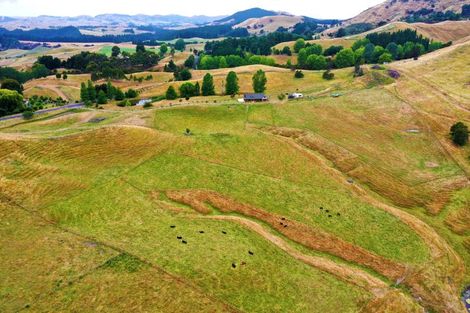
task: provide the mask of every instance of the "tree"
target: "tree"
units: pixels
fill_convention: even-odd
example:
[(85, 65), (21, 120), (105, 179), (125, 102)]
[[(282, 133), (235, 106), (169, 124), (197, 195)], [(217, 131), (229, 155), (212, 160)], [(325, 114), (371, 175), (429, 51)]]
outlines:
[(5, 89), (17, 91), (20, 94), (24, 93), (23, 92), (23, 87), (17, 80), (11, 79), (5, 79), (1, 84), (1, 89)]
[(168, 45), (166, 44), (162, 44), (160, 47), (159, 52), (160, 50), (160, 55), (163, 56), (168, 52)]
[(297, 63), (300, 68), (304, 68), (306, 65), (307, 60), (308, 56), (306, 49), (304, 48), (305, 49), (301, 49), (298, 54), (298, 59)]
[(186, 47), (186, 44), (184, 40), (182, 39), (178, 39), (175, 43), (174, 47), (175, 49), (180, 51), (184, 51)]
[(300, 39), (297, 39), (294, 45), (294, 50), (296, 53), (300, 53), (298, 52), (305, 47), (305, 40), (302, 38), (298, 38)]
[(39, 78), (46, 77), (50, 74), (50, 70), (45, 66), (42, 64), (35, 63), (37, 64), (33, 65), (31, 72), (33, 78)]
[(230, 71), (232, 72), (229, 72), (226, 79), (225, 92), (228, 95), (234, 95), (238, 93), (239, 91), (239, 86), (238, 82), (239, 80), (237, 75), (234, 71)]
[(221, 56), (219, 60), (219, 68), (227, 68), (228, 66), (226, 59), (224, 56)]
[(137, 91), (131, 88), (130, 90), (129, 88), (125, 94), (126, 98), (128, 98), (132, 99), (137, 97), (138, 95)]
[(294, 76), (295, 78), (299, 79), (304, 78), (304, 73), (300, 70), (296, 70)]
[(289, 56), (293, 55), (292, 54), (292, 52), (289, 46), (286, 46), (282, 49), (281, 54)]
[(91, 102), (95, 102), (96, 100), (96, 90), (92, 82), (89, 79), (87, 87), (88, 95), (88, 100)]
[(210, 96), (215, 95), (215, 90), (213, 78), (211, 74), (209, 73), (208, 73), (204, 76), (201, 91), (202, 89), (202, 95), (205, 96)]
[(263, 93), (266, 89), (267, 80), (266, 75), (264, 71), (260, 69), (254, 75), (252, 79), (253, 89), (255, 93)]
[(142, 44), (138, 44), (136, 47), (136, 53), (142, 53), (146, 52), (145, 46)]
[(375, 45), (371, 43), (368, 43), (364, 48), (363, 57), (366, 63), (373, 63), (374, 52), (375, 50)]
[(89, 101), (90, 101), (89, 96), (88, 90), (86, 85), (83, 81), (81, 84), (80, 95), (80, 97), (81, 101), (85, 103)]
[(314, 54), (317, 55), (321, 55), (323, 51), (323, 49), (321, 45), (317, 44), (313, 44), (307, 47), (306, 48), (307, 54), (310, 55)]
[(103, 90), (100, 90), (98, 94), (97, 100), (97, 104), (106, 104), (108, 100), (106, 94)]
[(108, 79), (108, 81), (106, 85), (106, 91), (107, 97), (110, 101), (111, 100), (115, 97), (116, 89), (111, 83)]
[(386, 50), (391, 54), (393, 59), (396, 60), (399, 58), (399, 49), (398, 45), (394, 42), (390, 42), (386, 47)]
[(184, 66), (187, 68), (194, 68), (195, 64), (195, 59), (194, 55), (190, 55), (186, 61), (184, 62)]
[(373, 56), (373, 62), (375, 63), (379, 62), (379, 59), (381, 55), (385, 52), (385, 49), (381, 46), (375, 46)]
[(59, 68), (62, 66), (62, 61), (58, 58), (52, 56), (44, 55), (46, 56), (42, 56), (38, 57), (37, 63), (42, 64), (47, 68), (47, 69), (52, 70)]
[(178, 68), (172, 59), (171, 61), (170, 59), (169, 63), (164, 66), (164, 71), (167, 72), (176, 72)]
[(192, 83), (188, 82), (183, 84), (182, 84), (179, 89), (181, 98), (189, 98), (195, 96), (195, 87)]
[(326, 69), (327, 65), (327, 62), (325, 57), (321, 55), (311, 54), (307, 59), (306, 65), (309, 69), (316, 70)]
[(467, 144), (469, 140), (469, 133), (468, 128), (464, 123), (460, 122), (458, 122), (451, 127), (450, 131), (450, 135), (454, 144), (458, 145), (459, 146), (463, 146)]
[(114, 46), (113, 45), (112, 50), (111, 56), (116, 58), (117, 57), (121, 54), (121, 50), (118, 46)]
[(337, 53), (343, 49), (344, 49), (344, 47), (339, 45), (340, 46), (337, 46), (333, 45), (326, 49), (325, 50), (323, 54), (326, 56), (333, 56), (337, 54)]
[(340, 38), (346, 36), (347, 34), (346, 30), (343, 28), (341, 28), (337, 31), (336, 36), (336, 37)]
[(176, 71), (174, 74), (175, 79), (179, 81), (186, 81), (191, 79), (192, 78), (192, 74), (191, 73), (188, 69), (185, 68), (180, 71)]
[(378, 62), (379, 63), (381, 64), (388, 63), (392, 62), (393, 58), (392, 54), (387, 52), (385, 52), (379, 57)]
[(329, 70), (328, 70), (324, 72), (322, 76), (323, 78), (323, 79), (327, 80), (331, 80), (334, 79), (334, 73), (333, 73)]
[(114, 93), (114, 99), (117, 101), (121, 101), (125, 99), (125, 95), (123, 91), (120, 88), (116, 88), (115, 92)]
[(20, 112), (24, 110), (23, 98), (17, 91), (13, 90), (4, 89), (0, 89), (0, 116), (8, 115), (9, 114), (16, 113)]
[(200, 96), (201, 92), (201, 88), (199, 82), (196, 82), (195, 87), (195, 96)]
[(466, 4), (462, 6), (462, 10), (461, 15), (463, 18), (470, 18), (470, 4)]
[(173, 86), (169, 86), (166, 92), (165, 98), (168, 100), (173, 100), (177, 99), (178, 96), (174, 87)]
[(349, 49), (344, 49), (339, 52), (336, 56), (335, 61), (335, 65), (337, 68), (341, 68), (353, 66), (355, 63), (355, 57), (354, 53), (351, 49), (347, 48)]

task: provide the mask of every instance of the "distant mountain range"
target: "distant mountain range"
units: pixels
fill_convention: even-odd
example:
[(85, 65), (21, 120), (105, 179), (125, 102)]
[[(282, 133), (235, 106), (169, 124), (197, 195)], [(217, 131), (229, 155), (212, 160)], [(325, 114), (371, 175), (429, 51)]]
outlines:
[(217, 16), (211, 17), (202, 15), (189, 17), (178, 15), (141, 15), (109, 14), (103, 14), (95, 16), (81, 16), (69, 17), (53, 16), (21, 17), (0, 17), (0, 26), (9, 30), (18, 29), (53, 28), (68, 26), (83, 27), (102, 27), (106, 26), (121, 27), (126, 27), (152, 25), (156, 25), (164, 27), (191, 26), (195, 26), (210, 23), (225, 17), (223, 16)]
[(311, 36), (318, 27), (327, 27), (338, 23), (338, 20), (320, 20), (302, 16), (295, 16), (288, 13), (271, 11), (258, 8), (247, 9), (228, 16), (219, 17), (198, 16), (188, 17), (177, 15), (140, 15), (104, 14), (93, 17), (89, 16), (65, 17), (46, 16), (17, 18), (11, 17), (0, 17), (0, 36), (24, 41), (79, 42), (121, 42), (164, 41), (179, 38), (199, 38), (210, 39), (222, 37), (244, 37), (254, 34), (265, 34), (278, 31), (287, 32), (292, 32), (300, 36)]
[[(24, 17), (10, 17), (0, 16), (0, 27), (10, 30), (20, 29), (25, 30), (29, 30), (37, 28), (45, 29), (72, 26), (79, 28), (89, 29), (93, 27), (112, 28), (130, 28), (142, 26), (155, 26), (168, 29), (177, 29), (197, 27), (201, 26), (230, 25), (234, 25), (239, 24), (249, 19), (271, 16), (293, 16), (292, 14), (261, 9), (262, 8), (254, 8), (242, 11), (229, 16), (195, 16), (189, 17), (178, 15), (136, 15), (114, 14), (105, 14), (94, 16), (82, 16), (70, 17), (52, 16)], [(337, 20), (317, 20), (326, 23), (337, 22)]]

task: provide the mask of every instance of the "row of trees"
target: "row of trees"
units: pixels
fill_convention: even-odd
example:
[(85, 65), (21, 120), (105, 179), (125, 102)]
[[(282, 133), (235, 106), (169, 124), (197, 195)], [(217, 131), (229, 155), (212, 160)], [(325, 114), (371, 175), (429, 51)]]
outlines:
[(50, 56), (42, 56), (38, 58), (37, 63), (42, 65), (49, 70), (53, 70), (62, 67), (84, 73), (91, 73), (91, 77), (94, 81), (102, 78), (119, 79), (124, 79), (126, 73), (138, 72), (155, 66), (158, 62), (159, 56), (152, 51), (147, 51), (143, 45), (136, 45), (136, 52), (132, 54), (125, 51), (121, 52), (120, 48), (116, 46), (112, 48), (111, 58), (99, 53), (83, 52), (75, 55), (64, 61)]
[(24, 83), (32, 79), (35, 79), (45, 77), (49, 75), (51, 71), (48, 68), (41, 64), (35, 63), (30, 70), (22, 71), (18, 71), (17, 69), (9, 67), (0, 67), (0, 80), (11, 79), (15, 80), (21, 83)]
[(228, 38), (223, 40), (207, 42), (204, 49), (206, 54), (216, 56), (222, 56), (237, 55), (244, 58), (246, 53), (258, 55), (271, 55), (271, 48), (280, 43), (295, 40), (301, 36), (287, 32), (275, 32), (264, 36), (255, 36), (243, 38)]
[[(175, 100), (179, 97), (188, 99), (197, 96), (211, 96), (216, 95), (214, 80), (213, 76), (209, 72), (204, 76), (201, 87), (198, 81), (194, 84), (190, 82), (183, 83), (179, 88), (179, 96), (174, 86), (169, 86), (164, 97), (168, 100)], [(234, 71), (230, 71), (227, 75), (225, 81), (225, 94), (233, 96), (237, 94), (240, 89), (238, 76)], [(265, 72), (259, 69), (252, 77), (252, 84), (254, 92), (258, 93), (262, 93), (266, 90), (267, 78)]]
[(90, 79), (87, 83), (83, 82), (81, 84), (80, 95), (81, 101), (87, 105), (91, 105), (92, 103), (101, 104), (106, 104), (110, 100), (122, 101), (126, 99), (131, 99), (135, 98), (139, 95), (134, 89), (130, 89), (124, 93), (121, 89), (114, 86), (109, 81), (105, 84), (98, 85), (94, 85)]
[(248, 65), (257, 64), (272, 66), (277, 65), (274, 59), (265, 56), (257, 55), (248, 55), (248, 54), (243, 57), (237, 55), (219, 56), (204, 55), (200, 57), (199, 63), (197, 67), (199, 69), (208, 70), (222, 68), (231, 68)]
[(298, 39), (294, 45), (294, 51), (298, 53), (298, 58), (297, 67), (302, 69), (319, 70), (333, 68), (331, 67), (341, 68), (353, 66), (357, 64), (367, 63), (371, 64), (376, 63), (384, 63), (402, 59), (417, 58), (425, 53), (440, 49), (447, 45), (440, 42), (430, 40), (422, 36), (411, 30), (404, 30), (393, 33), (384, 33), (370, 34), (366, 38), (358, 40), (353, 44), (352, 48), (345, 49), (341, 46), (332, 46), (323, 51), (322, 47), (317, 44), (308, 44), (302, 39)]

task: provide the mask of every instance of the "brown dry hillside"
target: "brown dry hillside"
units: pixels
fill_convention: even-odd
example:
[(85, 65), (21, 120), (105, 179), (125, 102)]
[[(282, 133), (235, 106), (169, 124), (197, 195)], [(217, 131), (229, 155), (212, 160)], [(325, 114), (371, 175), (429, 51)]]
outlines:
[(446, 11), (451, 10), (455, 12), (460, 12), (463, 5), (470, 3), (468, 0), (434, 0), (430, 1), (426, 0), (388, 0), (363, 12), (353, 18), (346, 21), (345, 24), (348, 25), (358, 23), (369, 23), (376, 24), (383, 21), (388, 22), (398, 21), (409, 14), (406, 12), (415, 11), (422, 9), (433, 9), (436, 11)]
[(444, 42), (453, 41), (463, 41), (465, 38), (470, 36), (470, 21), (444, 21), (444, 22), (432, 24), (422, 23), (417, 23), (395, 22), (378, 28), (364, 34), (362, 35), (375, 32), (392, 32), (405, 29), (411, 29), (415, 30), (420, 34), (428, 38)]
[(234, 26), (234, 28), (246, 28), (250, 34), (255, 34), (275, 32), (279, 27), (283, 27), (288, 29), (292, 28), (297, 24), (303, 22), (303, 17), (299, 16), (294, 16), (280, 15), (278, 16), (270, 16), (259, 18), (252, 18), (245, 21), (239, 24)]

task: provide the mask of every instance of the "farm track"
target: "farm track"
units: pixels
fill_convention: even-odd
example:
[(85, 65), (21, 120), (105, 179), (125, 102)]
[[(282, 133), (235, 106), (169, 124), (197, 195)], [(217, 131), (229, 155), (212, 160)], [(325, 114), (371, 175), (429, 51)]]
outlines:
[(377, 297), (383, 297), (390, 289), (388, 285), (383, 281), (360, 269), (337, 264), (333, 261), (323, 257), (306, 255), (291, 247), (286, 241), (266, 230), (263, 226), (258, 223), (248, 219), (236, 216), (206, 216), (202, 218), (235, 222), (255, 232), (294, 258), (307, 264), (331, 274), (347, 282), (367, 290)]
[(408, 270), (406, 266), (372, 253), (358, 246), (352, 244), (317, 228), (312, 228), (301, 223), (269, 212), (265, 210), (252, 206), (248, 204), (240, 203), (235, 200), (212, 191), (200, 190), (171, 190), (166, 192), (167, 197), (173, 201), (191, 206), (195, 210), (200, 213), (206, 215), (213, 211), (205, 204), (208, 203), (225, 213), (238, 213), (248, 217), (257, 219), (268, 224), (274, 229), (288, 238), (311, 249), (331, 254), (339, 257), (347, 261), (363, 265), (372, 269), (384, 276), (394, 280), (398, 280), (402, 278)]

